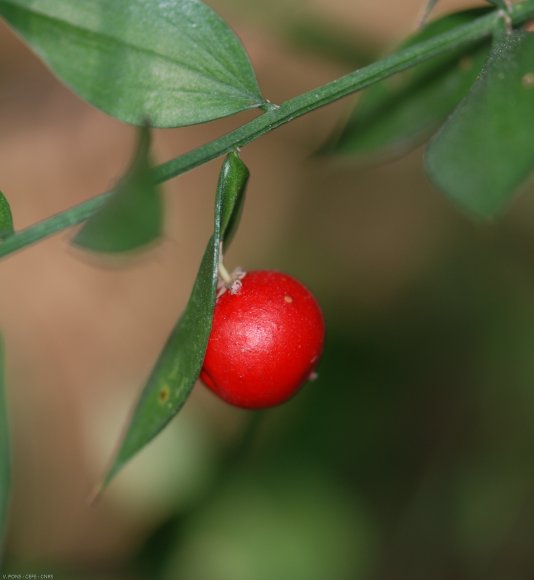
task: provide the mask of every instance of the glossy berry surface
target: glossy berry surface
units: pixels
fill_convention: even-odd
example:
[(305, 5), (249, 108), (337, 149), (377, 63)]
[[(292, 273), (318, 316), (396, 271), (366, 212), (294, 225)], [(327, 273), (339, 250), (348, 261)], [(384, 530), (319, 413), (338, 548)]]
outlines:
[(324, 338), (324, 322), (319, 305), (311, 293), (298, 281), (288, 275), (272, 271), (253, 271), (244, 276), (241, 287), (234, 293), (227, 291), (218, 298), (215, 307), (212, 329), (200, 378), (216, 394), (230, 404), (244, 408), (257, 409), (278, 405), (293, 396), (314, 370), (322, 351)]

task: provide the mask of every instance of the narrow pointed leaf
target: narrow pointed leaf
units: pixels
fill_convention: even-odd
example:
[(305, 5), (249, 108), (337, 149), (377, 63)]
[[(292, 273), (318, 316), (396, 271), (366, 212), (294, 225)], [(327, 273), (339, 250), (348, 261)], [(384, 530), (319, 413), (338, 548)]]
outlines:
[[(342, 131), (324, 150), (329, 153), (356, 155), (360, 157), (393, 156), (405, 153), (426, 140), (435, 131), (467, 93), (480, 70), (489, 51), (489, 43), (478, 43), (473, 46), (432, 59), (371, 87), (363, 93), (346, 125)], [(452, 14), (429, 24), (408, 40), (404, 47), (423, 41), (471, 21), (488, 11), (477, 9)]]
[(238, 226), (243, 206), (245, 192), (249, 177), (249, 170), (237, 154), (233, 153), (228, 155), (221, 169), (219, 180), (218, 189), (223, 200), (221, 204), (220, 214), (222, 238), (225, 247), (229, 245), (234, 236)]
[(3, 541), (5, 533), (10, 489), (10, 455), (9, 434), (5, 392), (4, 348), (2, 339), (0, 337), (0, 563), (2, 559), (2, 551)]
[(14, 230), (12, 214), (9, 202), (8, 201), (4, 194), (0, 190), (0, 241), (8, 237), (14, 233)]
[(76, 0), (0, 0), (0, 15), (25, 38), (35, 51), (66, 84), (92, 104), (118, 119), (141, 126), (148, 117), (154, 127), (173, 127), (205, 122), (264, 104), (251, 65), (238, 38), (222, 19), (200, 0)]
[(430, 144), (426, 154), (427, 172), (436, 186), (463, 208), (478, 217), (487, 218), (493, 217), (507, 205), (518, 187), (534, 169), (534, 132), (531, 127), (534, 116), (534, 33), (516, 31), (499, 39), (495, 44), (482, 74), (469, 93)]
[(129, 170), (125, 176), (119, 183), (114, 194), (101, 210), (86, 222), (73, 239), (75, 245), (91, 251), (109, 253), (132, 251), (156, 240), (161, 234), (163, 218), (162, 202), (159, 190), (155, 184), (151, 173), (148, 154), (150, 141), (148, 128), (142, 128), (140, 132), (139, 142), (135, 157)]
[(220, 245), (235, 224), (235, 217), (239, 212), (249, 172), (236, 154), (231, 152), (227, 157), (221, 170), (216, 196), (214, 232), (207, 246), (187, 305), (166, 343), (143, 391), (111, 467), (103, 481), (103, 486), (107, 485), (122, 466), (156, 436), (179, 411), (187, 399), (200, 373), (211, 328), (217, 288)]
[(430, 15), (433, 9), (439, 1), (440, 0), (426, 0), (426, 4), (423, 9), (420, 24), (422, 25), (426, 24), (426, 22)]

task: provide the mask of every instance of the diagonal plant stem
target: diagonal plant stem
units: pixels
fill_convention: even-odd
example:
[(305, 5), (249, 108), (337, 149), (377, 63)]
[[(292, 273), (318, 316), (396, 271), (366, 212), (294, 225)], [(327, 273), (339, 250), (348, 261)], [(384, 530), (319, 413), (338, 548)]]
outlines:
[[(155, 182), (162, 183), (222, 155), (251, 142), (263, 135), (295, 119), (400, 72), (448, 51), (474, 43), (492, 34), (500, 22), (501, 15), (498, 9), (469, 23), (425, 41), (413, 45), (338, 79), (288, 100), (278, 106), (272, 106), (265, 113), (227, 134), (193, 150), (153, 168)], [(12, 253), (49, 236), (85, 221), (104, 204), (113, 192), (104, 192), (91, 199), (17, 232), (0, 243), (0, 258)], [(512, 7), (510, 15), (513, 24), (518, 25), (534, 17), (534, 0), (527, 0)]]

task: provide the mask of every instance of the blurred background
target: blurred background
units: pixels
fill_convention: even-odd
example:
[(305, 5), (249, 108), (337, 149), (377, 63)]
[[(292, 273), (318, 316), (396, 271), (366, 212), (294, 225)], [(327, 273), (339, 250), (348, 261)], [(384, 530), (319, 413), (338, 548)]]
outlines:
[[(349, 98), (287, 125), (246, 147), (241, 155), (252, 171), (241, 226), (226, 259), (228, 267), (281, 269), (299, 278), (315, 292), (324, 309), (328, 335), (319, 377), (286, 406), (256, 414), (227, 407), (199, 384), (184, 409), (167, 430), (122, 472), (95, 506), (86, 501), (109, 461), (126, 420), (169, 331), (185, 305), (211, 226), (213, 200), (220, 159), (165, 184), (166, 226), (163, 242), (123, 262), (103, 262), (69, 246), (72, 230), (1, 260), (0, 323), (7, 346), (8, 394), (13, 435), (14, 491), (9, 523), (6, 570), (16, 573), (52, 573), (56, 579), (305, 580), (517, 580), (534, 578), (534, 420), (534, 189), (528, 187), (499, 222), (487, 227), (472, 223), (430, 185), (422, 169), (422, 148), (398, 160), (367, 165), (312, 156), (346, 117), (355, 98)], [(135, 145), (135, 131), (92, 108), (60, 85), (10, 31), (0, 23), (0, 187), (11, 201), (16, 228), (22, 228), (108, 189), (124, 171)], [(276, 103), (340, 76), (389, 51), (415, 29), (424, 0), (325, 0), (252, 2), (243, 0), (213, 0), (209, 3), (229, 22), (247, 47), (265, 97)], [(202, 126), (156, 132), (153, 153), (161, 162), (212, 139), (255, 116), (247, 113)], [(442, 0), (435, 14), (477, 5), (473, 2)]]

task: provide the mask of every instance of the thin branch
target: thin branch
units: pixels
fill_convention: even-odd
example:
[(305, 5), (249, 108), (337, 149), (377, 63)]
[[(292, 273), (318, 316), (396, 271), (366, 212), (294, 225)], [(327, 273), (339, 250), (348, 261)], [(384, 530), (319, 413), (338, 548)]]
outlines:
[[(297, 96), (283, 103), (278, 107), (273, 107), (253, 120), (225, 135), (154, 168), (154, 177), (157, 183), (162, 183), (246, 144), (275, 129), (295, 119), (400, 72), (448, 51), (474, 43), (492, 34), (501, 19), (497, 10), (469, 23), (420, 43), (411, 46), (327, 84)], [(84, 221), (96, 212), (110, 196), (112, 192), (105, 192), (89, 200), (46, 219), (14, 234), (0, 243), (0, 258), (8, 255), (29, 245)], [(534, 17), (534, 0), (527, 0), (513, 6), (510, 15), (514, 26)]]

